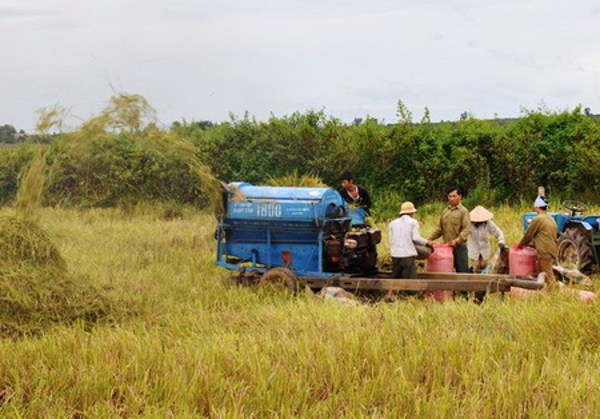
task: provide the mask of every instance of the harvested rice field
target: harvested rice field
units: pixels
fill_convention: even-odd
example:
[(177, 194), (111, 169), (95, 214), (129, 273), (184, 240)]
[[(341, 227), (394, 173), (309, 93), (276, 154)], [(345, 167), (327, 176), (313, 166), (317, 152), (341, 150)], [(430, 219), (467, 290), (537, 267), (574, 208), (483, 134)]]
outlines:
[[(76, 210), (42, 209), (38, 215), (39, 231), (16, 222), (9, 209), (2, 210), (0, 297), (0, 415), (11, 417), (209, 416), (214, 417), (511, 417), (522, 416), (595, 417), (600, 408), (600, 304), (583, 304), (563, 293), (524, 302), (493, 296), (480, 305), (461, 300), (443, 303), (412, 300), (351, 306), (304, 295), (295, 296), (235, 285), (230, 273), (214, 266), (214, 216), (186, 208), (176, 212), (159, 206), (139, 206), (129, 210), (109, 209)], [(519, 237), (519, 209), (495, 208), (497, 223), (505, 228), (509, 243)], [(422, 234), (432, 231), (436, 216), (422, 212)], [(26, 252), (7, 250), (11, 242), (22, 244), (21, 249), (35, 249), (35, 258)]]

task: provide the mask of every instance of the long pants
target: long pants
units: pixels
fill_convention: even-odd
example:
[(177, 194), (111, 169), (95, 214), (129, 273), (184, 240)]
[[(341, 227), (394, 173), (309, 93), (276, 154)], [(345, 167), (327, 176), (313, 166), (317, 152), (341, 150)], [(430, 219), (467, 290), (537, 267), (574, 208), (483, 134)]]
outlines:
[(466, 244), (462, 244), (454, 247), (453, 251), (454, 259), (454, 268), (457, 273), (469, 273), (468, 258), (468, 250)]
[(392, 272), (392, 278), (405, 279), (417, 279), (417, 269), (415, 263), (416, 257), (406, 257), (404, 258), (392, 258), (393, 265)]
[(538, 259), (540, 270), (542, 272), (545, 274), (545, 281), (548, 286), (551, 287), (555, 284), (555, 279), (552, 268), (554, 259), (550, 256), (540, 256)]
[(478, 259), (469, 259), (471, 260), (471, 264), (473, 271), (473, 273), (481, 273), (487, 266), (487, 260), (485, 259), (480, 255)]
[[(479, 255), (478, 259), (470, 259), (473, 273), (480, 274), (487, 266), (487, 260), (480, 255)], [(479, 303), (483, 302), (486, 292), (475, 292), (474, 295), (475, 301)]]

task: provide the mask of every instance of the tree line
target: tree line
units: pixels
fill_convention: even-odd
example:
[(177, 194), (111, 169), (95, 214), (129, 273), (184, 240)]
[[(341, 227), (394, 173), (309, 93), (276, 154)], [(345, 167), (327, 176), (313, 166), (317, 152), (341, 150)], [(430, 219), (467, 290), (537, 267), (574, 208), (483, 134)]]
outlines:
[[(339, 174), (350, 169), (359, 183), (371, 189), (376, 211), (382, 215), (403, 200), (411, 200), (418, 205), (444, 199), (447, 186), (459, 185), (480, 202), (490, 204), (530, 199), (539, 184), (543, 184), (552, 194), (582, 200), (597, 199), (600, 188), (600, 120), (579, 107), (564, 112), (528, 111), (514, 120), (483, 120), (468, 116), (456, 122), (431, 123), (427, 110), (421, 121), (413, 121), (411, 112), (399, 101), (397, 123), (389, 124), (369, 117), (346, 124), (322, 111), (297, 112), (287, 116), (260, 121), (247, 114), (222, 123), (181, 121), (173, 123), (168, 131), (195, 146), (198, 158), (211, 168), (214, 174), (224, 182), (241, 181), (259, 184), (294, 172), (318, 176), (327, 184), (337, 187)], [(50, 147), (49, 158), (60, 160), (48, 177), (45, 203), (81, 206), (111, 206), (121, 202), (151, 199), (204, 206), (208, 200), (184, 163), (160, 154), (131, 135), (144, 136), (142, 131), (114, 133), (95, 139), (85, 153), (70, 155), (54, 140), (48, 145), (33, 144), (18, 148), (3, 149), (0, 155), (0, 201), (6, 205), (14, 199), (19, 177), (30, 160), (34, 147)]]

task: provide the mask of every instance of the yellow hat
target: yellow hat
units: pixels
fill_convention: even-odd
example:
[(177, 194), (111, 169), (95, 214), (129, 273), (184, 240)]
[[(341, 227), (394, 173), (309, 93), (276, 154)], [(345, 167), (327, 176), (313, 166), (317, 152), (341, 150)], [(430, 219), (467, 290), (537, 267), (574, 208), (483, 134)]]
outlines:
[(416, 212), (417, 210), (413, 204), (413, 203), (408, 201), (403, 203), (402, 202), (401, 208), (400, 215), (411, 214)]
[(476, 206), (470, 213), (470, 221), (473, 222), (485, 222), (490, 220), (493, 218), (493, 214), (482, 206)]

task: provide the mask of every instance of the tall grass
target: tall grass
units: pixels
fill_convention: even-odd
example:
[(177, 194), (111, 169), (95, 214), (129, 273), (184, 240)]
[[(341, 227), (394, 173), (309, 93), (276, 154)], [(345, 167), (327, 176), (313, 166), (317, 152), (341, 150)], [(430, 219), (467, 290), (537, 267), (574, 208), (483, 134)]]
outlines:
[[(443, 304), (415, 301), (395, 305), (343, 306), (300, 296), (296, 298), (233, 285), (232, 274), (214, 266), (214, 216), (183, 207), (176, 218), (164, 217), (169, 208), (141, 205), (126, 211), (117, 209), (70, 210), (42, 209), (41, 227), (50, 232), (76, 279), (103, 289), (115, 304), (129, 307), (123, 314), (90, 326), (81, 322), (59, 324), (35, 337), (0, 339), (0, 414), (7, 416), (152, 416), (279, 417), (363, 417), (493, 417), (539, 416), (594, 417), (600, 409), (600, 304), (585, 305), (560, 294), (529, 302), (504, 300), (498, 295), (479, 305), (461, 301)], [(518, 211), (498, 207), (495, 218), (511, 238), (516, 235)], [(420, 220), (425, 234), (436, 217), (434, 212)]]
[(40, 204), (46, 178), (46, 165), (47, 151), (39, 148), (35, 153), (31, 163), (27, 171), (22, 174), (22, 178), (17, 193), (14, 205), (17, 217), (26, 222), (35, 222), (37, 219), (37, 209)]

